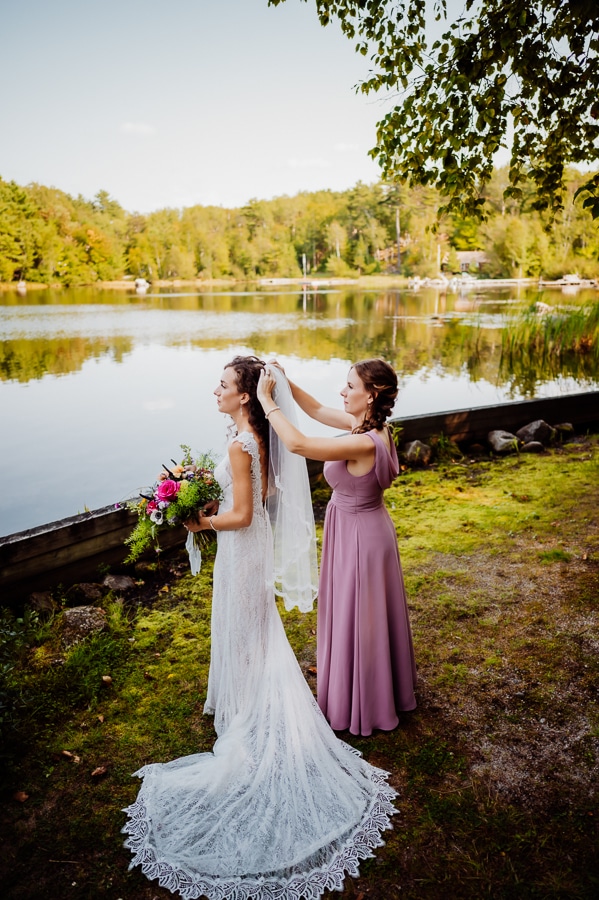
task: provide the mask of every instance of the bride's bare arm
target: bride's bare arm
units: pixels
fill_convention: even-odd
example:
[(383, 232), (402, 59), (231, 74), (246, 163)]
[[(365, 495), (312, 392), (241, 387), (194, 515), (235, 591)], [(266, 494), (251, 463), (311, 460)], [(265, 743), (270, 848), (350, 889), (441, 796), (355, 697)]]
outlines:
[(247, 527), (251, 524), (253, 516), (253, 502), (251, 472), (251, 456), (242, 447), (240, 443), (235, 441), (230, 445), (229, 454), (233, 483), (233, 508), (217, 515), (201, 515), (197, 521), (189, 520), (185, 524), (189, 531), (216, 530), (214, 531), (233, 530)]

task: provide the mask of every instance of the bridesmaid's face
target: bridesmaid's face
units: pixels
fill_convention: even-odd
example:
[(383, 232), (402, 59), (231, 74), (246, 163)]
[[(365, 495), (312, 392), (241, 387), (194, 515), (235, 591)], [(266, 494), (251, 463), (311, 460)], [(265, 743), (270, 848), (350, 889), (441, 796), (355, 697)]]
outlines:
[(359, 419), (362, 419), (373, 396), (366, 389), (363, 382), (358, 375), (353, 367), (349, 371), (346, 385), (340, 393), (343, 398), (345, 411)]
[(219, 411), (226, 414), (233, 415), (239, 412), (241, 401), (247, 396), (239, 391), (237, 386), (235, 370), (231, 367), (227, 367), (223, 371), (219, 384), (214, 391), (217, 401)]

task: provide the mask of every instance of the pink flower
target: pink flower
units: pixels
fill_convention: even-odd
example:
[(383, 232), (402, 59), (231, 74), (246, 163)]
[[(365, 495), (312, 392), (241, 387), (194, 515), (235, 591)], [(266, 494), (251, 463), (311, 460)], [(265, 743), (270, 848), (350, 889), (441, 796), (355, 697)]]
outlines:
[(147, 504), (145, 508), (146, 515), (150, 513), (158, 508), (157, 504), (155, 500), (150, 500)]
[(155, 497), (157, 501), (167, 502), (167, 503), (175, 498), (180, 489), (180, 482), (176, 482), (170, 479), (166, 479), (158, 485), (155, 491)]

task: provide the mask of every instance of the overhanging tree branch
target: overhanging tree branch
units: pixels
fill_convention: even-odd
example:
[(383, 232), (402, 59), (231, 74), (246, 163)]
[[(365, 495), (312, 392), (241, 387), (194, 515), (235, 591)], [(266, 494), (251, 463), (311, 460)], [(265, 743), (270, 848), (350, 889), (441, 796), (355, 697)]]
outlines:
[[(529, 177), (535, 185), (534, 207), (554, 215), (563, 205), (565, 167), (599, 162), (599, 6), (595, 0), (465, 0), (461, 15), (454, 14), (456, 4), (439, 0), (343, 0), (314, 0), (321, 25), (337, 19), (343, 32), (372, 63), (372, 71), (358, 89), (366, 93), (385, 91), (396, 96), (394, 106), (378, 123), (376, 147), (370, 152), (381, 166), (383, 179), (435, 186), (447, 199), (439, 214), (449, 211), (484, 217), (483, 187), (492, 174), (494, 154), (502, 147), (510, 149), (508, 197), (521, 198), (521, 184)], [(587, 197), (584, 204), (595, 218), (599, 215), (598, 179), (591, 177), (584, 187)], [(427, 32), (427, 12), (448, 25), (441, 38), (432, 42)], [(278, 5), (286, 0), (269, 0), (269, 5)]]

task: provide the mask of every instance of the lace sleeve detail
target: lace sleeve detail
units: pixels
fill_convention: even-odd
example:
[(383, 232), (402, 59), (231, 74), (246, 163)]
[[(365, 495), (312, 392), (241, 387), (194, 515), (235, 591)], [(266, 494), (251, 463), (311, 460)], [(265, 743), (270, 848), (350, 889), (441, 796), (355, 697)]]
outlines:
[(259, 450), (257, 441), (254, 435), (248, 432), (243, 432), (232, 437), (231, 443), (236, 442), (241, 443), (243, 449), (251, 455), (253, 459), (259, 459)]
[(262, 507), (262, 484), (260, 454), (258, 443), (254, 435), (248, 432), (242, 432), (232, 438), (231, 443), (237, 442), (241, 444), (243, 450), (251, 456), (252, 460), (251, 466), (252, 478), (252, 485), (253, 507), (255, 511)]

